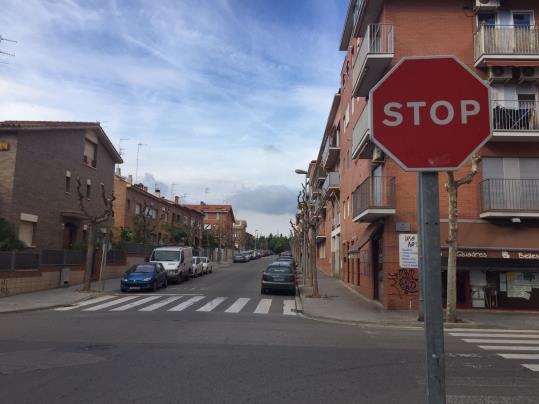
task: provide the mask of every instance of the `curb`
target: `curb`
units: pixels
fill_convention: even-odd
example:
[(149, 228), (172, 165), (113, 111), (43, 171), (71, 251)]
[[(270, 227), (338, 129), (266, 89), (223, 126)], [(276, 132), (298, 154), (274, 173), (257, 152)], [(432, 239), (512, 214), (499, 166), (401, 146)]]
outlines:
[(7, 311), (0, 311), (0, 315), (6, 314), (31, 312), (52, 309), (62, 307), (66, 307), (71, 306), (76, 304), (93, 298), (102, 293), (98, 292), (91, 295), (77, 300), (70, 303), (57, 304), (49, 305), (45, 305), (37, 307), (27, 308), (15, 309)]

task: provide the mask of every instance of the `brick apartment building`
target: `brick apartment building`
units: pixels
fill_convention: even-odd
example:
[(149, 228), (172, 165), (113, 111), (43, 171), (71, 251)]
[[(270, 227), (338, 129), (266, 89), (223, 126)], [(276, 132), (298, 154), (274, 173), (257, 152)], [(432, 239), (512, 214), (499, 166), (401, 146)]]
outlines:
[[(340, 279), (366, 297), (380, 302), (387, 309), (417, 308), (418, 300), (418, 270), (399, 267), (399, 235), (416, 234), (416, 175), (403, 171), (370, 141), (368, 92), (403, 56), (455, 55), (489, 83), (492, 89), (493, 138), (479, 153), (482, 158), (478, 172), (472, 183), (459, 188), (458, 305), (463, 308), (502, 308), (539, 309), (539, 118), (538, 114), (539, 48), (539, 29), (535, 25), (535, 18), (539, 18), (539, 2), (532, 0), (507, 0), (482, 2), (473, 0), (351, 0), (344, 25), (340, 47), (345, 54), (340, 77), (340, 87), (334, 96), (317, 158), (310, 164), (308, 174), (309, 190), (321, 219), (317, 237), (317, 267)], [(446, 177), (442, 174), (440, 178), (441, 246), (442, 265), (447, 266), (447, 194), (444, 188)], [(470, 169), (469, 164), (457, 174), (457, 179)], [(446, 273), (442, 267), (442, 278), (445, 283)]]
[(241, 251), (247, 250), (247, 231), (246, 233), (247, 225), (247, 221), (243, 220), (236, 220), (233, 225), (233, 235), (234, 249)]
[(29, 247), (38, 251), (42, 249), (70, 249), (84, 242), (85, 226), (79, 205), (79, 199), (77, 191), (77, 178), (81, 179), (81, 185), (88, 211), (92, 214), (102, 213), (104, 207), (101, 194), (101, 184), (104, 184), (105, 191), (109, 196), (113, 189), (114, 165), (123, 161), (98, 122), (94, 122), (0, 121), (0, 216), (14, 225), (20, 239)]
[(115, 175), (114, 186), (116, 199), (114, 205), (114, 232), (117, 239), (122, 229), (128, 229), (133, 232), (136, 228), (135, 221), (139, 218), (143, 219), (144, 224), (143, 229), (145, 241), (155, 243), (175, 243), (169, 232), (169, 225), (183, 227), (187, 232), (185, 243), (197, 248), (202, 247), (202, 229), (204, 214), (200, 211), (191, 207), (179, 204), (179, 200), (171, 201), (162, 196), (157, 189), (153, 194), (141, 184), (132, 184), (132, 177), (125, 178)]
[(223, 252), (222, 259), (230, 259), (234, 248), (233, 227), (235, 220), (233, 209), (231, 205), (225, 204), (221, 205), (215, 204), (207, 204), (202, 202), (198, 205), (184, 205), (190, 208), (203, 212), (204, 216), (203, 222), (204, 226), (204, 229), (211, 231), (214, 236), (218, 241), (220, 248)]

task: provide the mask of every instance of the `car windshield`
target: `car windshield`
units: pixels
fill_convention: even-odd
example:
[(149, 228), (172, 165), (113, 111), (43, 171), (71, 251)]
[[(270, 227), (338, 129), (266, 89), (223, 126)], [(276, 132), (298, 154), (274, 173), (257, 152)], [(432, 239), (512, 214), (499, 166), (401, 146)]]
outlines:
[(266, 270), (265, 272), (268, 273), (291, 273), (291, 269), (289, 267), (285, 266), (269, 266)]
[(155, 271), (155, 267), (152, 265), (136, 265), (138, 266), (134, 266), (130, 271), (130, 272), (137, 273), (150, 273)]
[(154, 261), (179, 261), (180, 259), (180, 251), (161, 250), (157, 250), (153, 252), (151, 260)]

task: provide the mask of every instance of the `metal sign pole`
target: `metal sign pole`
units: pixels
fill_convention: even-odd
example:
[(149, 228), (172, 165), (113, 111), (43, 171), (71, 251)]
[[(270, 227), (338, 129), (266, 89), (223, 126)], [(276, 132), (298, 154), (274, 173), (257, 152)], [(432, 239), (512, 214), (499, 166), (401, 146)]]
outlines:
[(445, 381), (445, 362), (443, 324), (440, 242), (438, 172), (419, 172), (418, 177), (418, 205), (420, 209), (418, 213), (418, 229), (421, 233), (419, 238), (420, 260), (420, 268), (423, 273), (424, 313), (424, 320), (426, 352), (426, 371), (427, 381), (426, 404), (446, 404)]
[(417, 193), (417, 217), (418, 251), (418, 257), (419, 267), (418, 271), (419, 279), (419, 298), (418, 317), (418, 321), (424, 322), (424, 275), (425, 271), (422, 259), (422, 252), (420, 247), (423, 243), (422, 237), (424, 232), (421, 229), (421, 221), (419, 218), (423, 217), (423, 212), (422, 199), (418, 196), (422, 194), (422, 184), (420, 174), (417, 174), (417, 187), (416, 185)]

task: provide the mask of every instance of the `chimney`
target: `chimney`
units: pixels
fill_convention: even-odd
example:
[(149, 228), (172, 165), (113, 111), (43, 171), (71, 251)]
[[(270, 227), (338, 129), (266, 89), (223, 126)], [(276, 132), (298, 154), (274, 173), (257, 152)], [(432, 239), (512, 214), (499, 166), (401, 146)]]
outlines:
[(127, 180), (127, 181), (129, 184), (130, 185), (134, 184), (133, 183), (133, 177), (132, 175), (128, 175)]
[(143, 186), (143, 190), (147, 192), (148, 192), (148, 188), (145, 186)]
[(180, 200), (179, 196), (175, 196), (175, 199), (174, 197), (175, 204), (179, 204)]
[(161, 197), (160, 190), (161, 189), (155, 189), (155, 194), (157, 197)]

